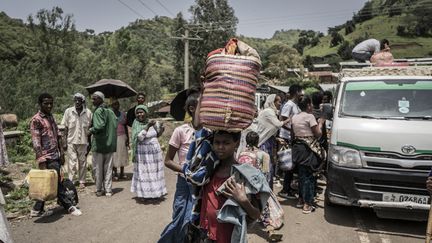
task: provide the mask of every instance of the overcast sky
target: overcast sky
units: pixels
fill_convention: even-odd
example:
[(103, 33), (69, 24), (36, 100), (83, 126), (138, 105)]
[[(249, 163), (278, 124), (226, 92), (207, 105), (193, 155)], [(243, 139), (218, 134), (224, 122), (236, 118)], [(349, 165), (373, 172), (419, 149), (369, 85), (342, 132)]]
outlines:
[[(234, 8), (235, 14), (239, 20), (236, 33), (251, 37), (271, 38), (275, 31), (283, 29), (310, 29), (326, 33), (328, 27), (332, 27), (343, 23), (352, 17), (353, 13), (358, 11), (367, 0), (240, 0), (229, 0), (229, 4)], [(40, 8), (50, 9), (55, 6), (59, 6), (68, 14), (73, 14), (77, 30), (93, 29), (98, 33), (105, 31), (113, 31), (125, 26), (139, 18), (152, 19), (155, 15), (171, 17), (181, 11), (186, 18), (190, 19), (189, 7), (194, 4), (195, 0), (0, 0), (0, 11), (4, 11), (10, 17), (26, 19), (29, 14), (35, 14)]]

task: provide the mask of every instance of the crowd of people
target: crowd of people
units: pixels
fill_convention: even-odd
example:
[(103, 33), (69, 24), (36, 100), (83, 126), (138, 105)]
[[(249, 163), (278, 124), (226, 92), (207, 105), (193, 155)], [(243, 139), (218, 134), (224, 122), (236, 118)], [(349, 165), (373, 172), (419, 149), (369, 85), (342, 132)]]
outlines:
[[(141, 93), (137, 96), (138, 104), (126, 113), (121, 111), (119, 101), (112, 98), (110, 106), (106, 105), (104, 93), (98, 91), (92, 94), (93, 112), (87, 108), (85, 96), (77, 92), (73, 97), (74, 106), (66, 109), (60, 124), (65, 127), (62, 135), (51, 112), (54, 104), (54, 98), (45, 92), (38, 97), (39, 110), (30, 121), (32, 140), (39, 169), (55, 169), (59, 175), (63, 175), (62, 165), (67, 174), (67, 178), (81, 188), (86, 188), (87, 156), (92, 151), (92, 174), (96, 185), (95, 196), (112, 197), (112, 180), (125, 179), (125, 168), (129, 163), (128, 150), (132, 151), (133, 172), (130, 191), (136, 194), (138, 200), (158, 200), (167, 194), (163, 165), (177, 173), (176, 191), (174, 196), (172, 222), (163, 230), (159, 242), (169, 242), (207, 240), (218, 242), (228, 242), (232, 239), (244, 239), (244, 228), (249, 222), (260, 220), (273, 241), (279, 241), (283, 236), (276, 231), (283, 226), (283, 210), (278, 200), (296, 199), (304, 214), (309, 214), (315, 210), (316, 180), (325, 159), (324, 141), (318, 142), (325, 130), (325, 120), (317, 110), (325, 97), (331, 103), (331, 94), (318, 92), (313, 95), (314, 99), (304, 95), (301, 85), (292, 85), (286, 95), (271, 94), (266, 99), (263, 110), (258, 111), (250, 127), (241, 132), (211, 131), (202, 126), (199, 119), (199, 102), (201, 94), (199, 89), (189, 89), (184, 106), (187, 116), (191, 118), (172, 132), (164, 159), (158, 138), (164, 131), (164, 127), (148, 117), (148, 108), (144, 105), (145, 95)], [(63, 176), (58, 176), (58, 202), (70, 214), (77, 216), (83, 214), (74, 201), (67, 197)], [(292, 148), (293, 169), (282, 172), (276, 152), (287, 145)], [(52, 210), (44, 210), (44, 201), (36, 201), (31, 213), (32, 217), (52, 215)], [(232, 222), (232, 209), (226, 209), (225, 215), (218, 212), (232, 205), (243, 212), (244, 221)], [(274, 191), (275, 179), (284, 186), (276, 198)], [(261, 184), (253, 188), (246, 188), (257, 183)], [(249, 179), (255, 182), (245, 184)]]
[[(111, 197), (113, 193), (112, 188), (112, 180), (126, 179), (124, 169), (129, 163), (128, 153), (129, 147), (129, 125), (131, 126), (132, 158), (134, 166), (131, 188), (131, 192), (136, 193), (138, 200), (155, 199), (160, 198), (167, 194), (164, 177), (164, 168), (162, 152), (157, 139), (164, 131), (163, 126), (156, 126), (155, 122), (148, 119), (148, 109), (143, 104), (146, 96), (142, 93), (138, 94), (138, 105), (134, 107), (132, 117), (120, 111), (120, 103), (113, 98), (109, 107), (105, 102), (105, 96), (102, 92), (98, 91), (91, 95), (94, 111), (90, 111), (86, 105), (86, 98), (83, 94), (77, 93), (73, 96), (74, 106), (65, 110), (61, 123), (65, 130), (61, 133), (51, 112), (54, 104), (54, 98), (48, 93), (41, 94), (38, 99), (39, 111), (31, 118), (30, 125), (33, 146), (39, 169), (53, 169), (57, 171), (58, 177), (58, 187), (57, 194), (58, 202), (71, 214), (77, 216), (82, 214), (75, 201), (71, 199), (66, 191), (64, 174), (66, 170), (68, 182), (74, 182), (82, 189), (86, 187), (87, 163), (87, 157), (90, 151), (92, 152), (92, 175), (96, 184), (95, 196)], [(53, 214), (52, 210), (44, 210), (44, 201), (37, 201), (29, 214), (33, 217), (47, 216)], [(128, 118), (133, 119), (133, 123), (128, 123)]]
[[(208, 130), (201, 125), (199, 119), (199, 101), (201, 93), (198, 89), (189, 89), (184, 106), (187, 116), (191, 119), (175, 129), (171, 136), (164, 160), (158, 138), (164, 131), (163, 126), (148, 118), (148, 109), (144, 104), (146, 96), (142, 93), (138, 94), (137, 99), (138, 104), (130, 109), (127, 113), (120, 111), (120, 102), (112, 98), (110, 106), (106, 105), (104, 93), (98, 91), (92, 94), (91, 98), (94, 108), (93, 112), (87, 108), (86, 97), (78, 92), (73, 97), (74, 106), (66, 109), (60, 124), (65, 127), (62, 135), (51, 112), (54, 104), (54, 98), (45, 92), (38, 97), (39, 111), (31, 118), (30, 125), (33, 146), (39, 169), (55, 169), (59, 175), (58, 180), (58, 202), (70, 214), (77, 216), (83, 214), (72, 199), (67, 197), (63, 179), (63, 171), (67, 171), (67, 178), (82, 189), (86, 187), (87, 157), (91, 150), (92, 156), (92, 174), (96, 185), (95, 196), (112, 197), (112, 180), (125, 179), (125, 168), (129, 163), (128, 149), (132, 151), (133, 172), (130, 191), (136, 194), (137, 200), (151, 200), (163, 198), (167, 193), (164, 175), (164, 165), (178, 174), (174, 198), (172, 222), (162, 232), (160, 242), (176, 242), (186, 240), (196, 242), (197, 237), (202, 240), (207, 239), (219, 242), (229, 242), (235, 233), (238, 239), (245, 237), (235, 229), (233, 222), (225, 223), (216, 215), (231, 199), (246, 215), (246, 222), (259, 220), (269, 233), (269, 238), (276, 241), (283, 237), (275, 231), (283, 226), (283, 211), (278, 200), (296, 199), (304, 214), (309, 214), (315, 210), (316, 180), (325, 160), (325, 148), (326, 139), (319, 140), (325, 132), (325, 119), (320, 116), (319, 108), (325, 97), (325, 102), (331, 102), (331, 93), (316, 92), (312, 98), (303, 94), (302, 86), (292, 85), (286, 95), (271, 94), (266, 99), (263, 110), (257, 111), (252, 125), (241, 133)], [(282, 171), (280, 167), (276, 152), (287, 145), (292, 148), (292, 159), (295, 166), (290, 170)], [(33, 217), (47, 216), (52, 214), (52, 210), (44, 210), (44, 201), (37, 201), (29, 214)], [(261, 178), (259, 190), (245, 189), (244, 181), (249, 180), (251, 176)], [(275, 180), (283, 186), (278, 199), (273, 192)], [(234, 177), (236, 169), (241, 179)]]

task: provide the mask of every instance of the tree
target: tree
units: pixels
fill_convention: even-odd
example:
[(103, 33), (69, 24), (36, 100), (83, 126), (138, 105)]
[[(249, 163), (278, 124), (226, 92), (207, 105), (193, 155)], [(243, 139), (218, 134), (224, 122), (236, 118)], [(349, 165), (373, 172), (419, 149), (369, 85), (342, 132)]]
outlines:
[(65, 15), (60, 7), (55, 7), (51, 10), (39, 10), (35, 16), (30, 15), (28, 18), (29, 23), (28, 28), (29, 33), (28, 46), (29, 50), (24, 58), (14, 67), (19, 73), (13, 78), (16, 82), (17, 87), (15, 95), (19, 101), (13, 108), (19, 116), (27, 116), (34, 112), (34, 108), (28, 105), (36, 103), (36, 97), (43, 92), (48, 92), (56, 97), (56, 104), (64, 104), (64, 106), (55, 105), (55, 111), (63, 110), (70, 100), (68, 96), (76, 81), (71, 79), (77, 62), (76, 59), (78, 50), (76, 44), (76, 33), (73, 21), (71, 15)]
[(334, 47), (338, 45), (344, 41), (344, 39), (342, 35), (337, 32), (332, 32), (331, 35), (332, 38), (330, 43), (330, 47)]
[(192, 84), (198, 82), (203, 72), (207, 55), (210, 51), (224, 46), (229, 39), (235, 36), (238, 20), (235, 15), (233, 8), (229, 5), (227, 0), (196, 0), (195, 5), (191, 6), (190, 11), (192, 15), (192, 22), (190, 26), (191, 33), (195, 34), (203, 39), (202, 41), (190, 41), (190, 60), (191, 68), (190, 83)]
[(303, 71), (303, 62), (302, 58), (296, 50), (284, 44), (276, 44), (269, 49), (265, 58), (266, 61), (263, 63), (264, 71), (265, 75), (270, 78), (274, 78), (278, 79), (282, 81), (289, 79), (288, 68), (299, 68)]
[(345, 35), (347, 35), (353, 32), (354, 32), (355, 28), (355, 25), (353, 21), (347, 21), (345, 24)]
[(319, 38), (322, 34), (322, 33), (311, 30), (305, 31), (307, 30), (300, 31), (299, 38), (296, 44), (293, 45), (293, 49), (294, 47), (302, 56), (304, 48), (307, 46), (311, 46), (313, 47), (319, 44)]
[(344, 60), (348, 60), (351, 59), (351, 54), (353, 47), (348, 41), (344, 41), (339, 47), (337, 52), (340, 57)]
[(354, 22), (359, 23), (360, 23), (373, 18), (374, 16), (373, 1), (367, 1), (364, 5), (362, 9), (356, 14), (355, 14), (353, 18)]

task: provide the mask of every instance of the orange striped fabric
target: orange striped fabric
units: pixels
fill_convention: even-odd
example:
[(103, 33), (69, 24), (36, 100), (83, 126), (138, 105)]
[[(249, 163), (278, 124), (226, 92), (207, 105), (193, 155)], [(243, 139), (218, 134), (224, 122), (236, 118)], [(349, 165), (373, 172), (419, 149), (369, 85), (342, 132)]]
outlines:
[(219, 54), (215, 54), (208, 58), (206, 64), (205, 77), (203, 94), (201, 99), (200, 114), (200, 119), (203, 125), (208, 128), (214, 130), (223, 130), (233, 132), (240, 132), (250, 125), (254, 117), (255, 109), (255, 97), (256, 87), (261, 66), (260, 61), (254, 57), (239, 56)]

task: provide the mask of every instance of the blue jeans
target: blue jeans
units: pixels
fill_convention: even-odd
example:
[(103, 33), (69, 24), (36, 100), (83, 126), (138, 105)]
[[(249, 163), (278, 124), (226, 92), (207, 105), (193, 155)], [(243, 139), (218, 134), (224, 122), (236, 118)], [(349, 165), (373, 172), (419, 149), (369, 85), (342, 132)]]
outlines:
[(291, 169), (290, 171), (285, 171), (284, 174), (284, 180), (283, 187), (282, 191), (287, 193), (292, 191), (291, 187), (291, 183), (293, 179), (294, 173)]
[(174, 197), (172, 221), (168, 224), (161, 234), (161, 237), (158, 242), (162, 243), (177, 242), (183, 242), (186, 236), (187, 230), (188, 225), (191, 220), (192, 208), (192, 190), (191, 186), (187, 182), (185, 178), (178, 176), (177, 178), (176, 189)]
[(373, 52), (366, 52), (362, 53), (352, 52), (352, 55), (353, 59), (357, 61), (357, 62), (364, 63), (367, 61), (369, 61), (371, 57), (373, 54)]
[(262, 144), (259, 148), (270, 155), (270, 169), (269, 174), (267, 178), (267, 181), (271, 189), (273, 190), (273, 179), (275, 171), (274, 161), (273, 154), (273, 149), (276, 144), (276, 141), (274, 137), (270, 137), (267, 141)]
[(309, 166), (302, 165), (298, 165), (299, 175), (299, 194), (303, 201), (309, 205), (312, 205), (313, 201), (314, 201), (316, 180), (314, 176), (312, 171)]

